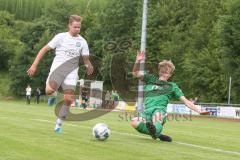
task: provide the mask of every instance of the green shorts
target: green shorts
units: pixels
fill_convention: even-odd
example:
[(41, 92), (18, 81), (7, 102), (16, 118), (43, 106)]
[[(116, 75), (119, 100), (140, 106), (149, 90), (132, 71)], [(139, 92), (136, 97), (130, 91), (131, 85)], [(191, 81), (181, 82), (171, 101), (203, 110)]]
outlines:
[(167, 119), (167, 113), (165, 109), (161, 108), (149, 108), (140, 113), (140, 117), (144, 117), (142, 118), (146, 119), (147, 122), (152, 122), (152, 117), (158, 112), (162, 115), (164, 116), (162, 124), (163, 122), (163, 125), (166, 121)]

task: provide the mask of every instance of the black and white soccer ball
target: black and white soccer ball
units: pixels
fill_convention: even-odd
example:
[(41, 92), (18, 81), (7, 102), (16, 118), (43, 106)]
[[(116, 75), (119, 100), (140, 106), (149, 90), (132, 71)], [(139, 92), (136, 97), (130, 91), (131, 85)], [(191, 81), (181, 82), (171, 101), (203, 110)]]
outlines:
[(102, 123), (97, 123), (93, 128), (92, 133), (93, 131), (93, 136), (98, 140), (103, 141), (107, 139), (110, 135), (110, 130), (106, 124)]

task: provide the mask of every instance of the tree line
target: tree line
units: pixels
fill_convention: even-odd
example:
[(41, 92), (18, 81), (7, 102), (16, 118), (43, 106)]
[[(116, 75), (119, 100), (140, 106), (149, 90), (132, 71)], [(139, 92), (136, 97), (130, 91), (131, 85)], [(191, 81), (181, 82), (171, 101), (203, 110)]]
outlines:
[[(66, 31), (68, 16), (72, 14), (80, 14), (83, 18), (81, 31), (81, 35), (88, 41), (92, 57), (96, 70), (95, 75), (91, 77), (86, 77), (83, 69), (80, 69), (80, 78), (92, 78), (104, 81), (104, 85), (113, 88), (118, 89), (122, 96), (133, 95), (134, 98), (137, 81), (131, 77), (130, 73), (136, 54), (140, 47), (142, 5), (142, 1), (136, 0), (131, 1), (127, 0), (115, 0), (107, 1), (92, 6), (87, 3), (82, 7), (73, 2), (65, 0), (61, 1), (56, 0), (47, 5), (38, 16), (26, 18), (16, 17), (20, 15), (20, 12), (4, 11), (0, 11), (0, 36), (5, 38), (0, 39), (0, 70), (9, 70), (11, 81), (10, 89), (13, 94), (19, 95), (23, 94), (24, 89), (29, 82), (34, 86), (44, 88), (46, 80), (52, 60), (54, 56), (53, 52), (46, 55), (39, 65), (38, 70), (35, 77), (31, 79), (26, 75), (26, 71), (32, 62), (40, 48), (50, 40), (56, 33)], [(148, 14), (146, 60), (146, 68), (157, 74), (157, 66), (158, 62), (164, 59), (172, 60), (176, 67), (175, 75), (170, 79), (177, 82), (187, 97), (199, 97), (201, 102), (227, 102), (228, 83), (230, 75), (232, 78), (232, 95), (231, 99), (233, 103), (240, 103), (240, 82), (239, 78), (240, 70), (240, 0), (225, 1), (221, 0), (149, 0), (148, 9)]]

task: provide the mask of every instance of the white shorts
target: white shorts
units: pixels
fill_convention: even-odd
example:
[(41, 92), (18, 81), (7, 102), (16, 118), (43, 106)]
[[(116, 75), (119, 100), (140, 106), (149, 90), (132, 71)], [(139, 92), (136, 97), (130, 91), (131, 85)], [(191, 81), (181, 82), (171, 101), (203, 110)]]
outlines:
[[(61, 86), (63, 90), (70, 89), (76, 90), (75, 89), (77, 83), (78, 77), (79, 57), (76, 58), (73, 58), (63, 62), (59, 61), (53, 61), (48, 78), (46, 83), (48, 83), (52, 89), (56, 90)], [(53, 83), (54, 82), (56, 83)]]
[[(46, 82), (46, 84), (50, 85), (50, 87), (54, 89), (54, 90), (58, 90), (61, 85), (62, 90), (66, 90), (68, 89), (75, 90), (77, 84), (78, 76), (77, 74), (71, 74), (71, 73), (66, 76), (63, 76), (61, 73), (59, 74), (55, 72), (54, 73), (53, 75), (52, 72), (50, 72)], [(51, 87), (51, 85), (52, 83), (50, 82), (55, 82), (56, 84), (56, 86), (55, 87)]]

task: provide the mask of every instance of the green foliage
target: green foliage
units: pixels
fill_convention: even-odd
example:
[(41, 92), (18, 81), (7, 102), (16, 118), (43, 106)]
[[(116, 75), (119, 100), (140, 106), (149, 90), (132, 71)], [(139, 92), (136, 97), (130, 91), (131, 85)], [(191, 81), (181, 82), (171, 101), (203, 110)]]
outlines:
[(44, 58), (38, 66), (38, 69), (36, 74), (33, 78), (29, 78), (26, 72), (31, 65), (38, 52), (49, 40), (49, 39), (53, 38), (54, 34), (60, 30), (62, 30), (63, 26), (61, 26), (53, 21), (55, 20), (50, 20), (46, 18), (42, 18), (44, 19), (40, 19), (35, 23), (29, 24), (26, 30), (22, 33), (21, 40), (21, 41), (25, 43), (25, 48), (22, 53), (15, 57), (14, 58), (11, 63), (10, 73), (11, 79), (11, 83), (10, 90), (17, 95), (23, 95), (25, 90), (24, 90), (27, 85), (27, 84), (31, 84), (31, 86), (35, 88), (39, 87), (43, 92), (44, 90), (45, 82), (47, 78), (48, 74), (54, 54), (53, 55), (54, 52), (52, 51), (45, 55)]
[[(137, 51), (140, 47), (142, 12), (142, 1), (136, 0), (131, 1), (127, 0), (88, 0), (52, 0), (46, 1), (14, 0), (10, 1), (4, 0), (0, 0), (0, 9), (9, 11), (12, 15), (6, 12), (0, 12), (1, 16), (0, 21), (0, 36), (5, 38), (0, 39), (0, 67), (4, 69), (10, 69), (11, 81), (11, 91), (16, 94), (20, 94), (29, 82), (35, 87), (41, 86), (43, 90), (48, 71), (54, 55), (52, 51), (45, 56), (39, 65), (36, 76), (32, 79), (28, 78), (26, 74), (26, 69), (30, 66), (38, 51), (57, 33), (66, 31), (68, 18), (70, 14), (80, 14), (83, 18), (81, 31), (81, 35), (88, 41), (91, 54), (98, 57), (93, 58), (96, 63), (95, 71), (99, 80), (104, 80), (106, 86), (110, 86), (114, 82), (122, 81), (120, 85), (123, 90), (129, 90), (131, 83), (124, 79), (125, 74), (131, 71), (132, 66), (127, 64), (129, 62), (134, 62)], [(148, 9), (147, 42), (147, 62), (155, 65), (147, 65), (148, 69), (156, 71), (158, 62), (165, 59), (169, 59), (173, 61), (176, 67), (175, 73), (171, 80), (177, 82), (183, 90), (187, 98), (198, 96), (201, 102), (227, 102), (228, 79), (231, 76), (233, 80), (232, 93), (232, 102), (239, 103), (240, 89), (240, 57), (240, 0), (225, 1), (221, 0), (197, 0), (193, 1), (189, 0), (149, 0)], [(130, 47), (124, 48), (120, 45), (125, 41), (130, 42)], [(82, 79), (86, 76), (84, 67), (79, 70)], [(115, 47), (111, 49), (107, 48), (110, 43), (115, 43)], [(15, 20), (13, 16), (24, 21)], [(26, 22), (26, 21), (33, 20), (33, 22)]]
[(0, 38), (1, 36), (0, 43), (0, 71), (4, 71), (8, 70), (9, 64), (9, 60), (14, 57), (15, 54), (21, 49), (22, 45), (18, 38), (15, 34), (14, 28), (15, 24), (14, 20), (13, 15), (9, 14), (9, 13), (4, 11), (0, 11)]
[(219, 32), (218, 40), (219, 44), (217, 47), (225, 57), (224, 59), (225, 61), (225, 73), (228, 77), (232, 76), (232, 102), (239, 102), (240, 90), (240, 83), (239, 79), (240, 73), (240, 30), (240, 0), (235, 0), (230, 4), (226, 13), (219, 21), (221, 25)]
[[(11, 92), (17, 95), (23, 95), (27, 84), (31, 84), (33, 88), (39, 87), (44, 93), (45, 82), (47, 78), (49, 71), (54, 55), (54, 50), (45, 55), (43, 59), (38, 66), (37, 72), (33, 78), (29, 78), (26, 73), (27, 70), (31, 65), (39, 50), (51, 39), (58, 33), (67, 31), (67, 27), (68, 19), (69, 15), (74, 14), (79, 14), (79, 12), (75, 2), (69, 3), (69, 0), (56, 0), (51, 5), (47, 6), (42, 17), (35, 19), (33, 23), (27, 23), (22, 31), (20, 35), (20, 40), (25, 44), (25, 48), (23, 49), (22, 53), (14, 57), (11, 63), (10, 71), (11, 83), (10, 88)], [(81, 30), (86, 30), (89, 26), (83, 26)], [(21, 24), (19, 21), (19, 27)], [(85, 17), (88, 19), (88, 16)]]
[(185, 50), (183, 57), (182, 69), (183, 69), (182, 76), (187, 77), (191, 76), (191, 77), (182, 82), (184, 87), (185, 91), (191, 90), (189, 96), (198, 96), (206, 102), (211, 102), (213, 101), (222, 102), (226, 101), (227, 91), (227, 77), (224, 70), (224, 65), (222, 60), (223, 56), (216, 48), (217, 42), (216, 37), (217, 32), (215, 31), (218, 20), (218, 16), (222, 13), (223, 7), (220, 3), (220, 1), (209, 1), (208, 3), (205, 1), (198, 1), (199, 5), (195, 9), (198, 14), (197, 18), (193, 21), (192, 25), (189, 29), (188, 45)]
[[(42, 15), (46, 15), (45, 13), (46, 9), (55, 8), (60, 4), (60, 5), (64, 3), (66, 6), (70, 5), (74, 5), (77, 10), (81, 9), (82, 13), (85, 11), (85, 8), (91, 8), (94, 10), (101, 10), (106, 4), (109, 0), (0, 0), (0, 10), (5, 10), (13, 14), (15, 14), (16, 19), (31, 21), (32, 20), (41, 17)], [(55, 14), (56, 15), (62, 15), (65, 17), (63, 10), (58, 10), (58, 11), (54, 9), (55, 11), (53, 12), (57, 12), (61, 14)]]

